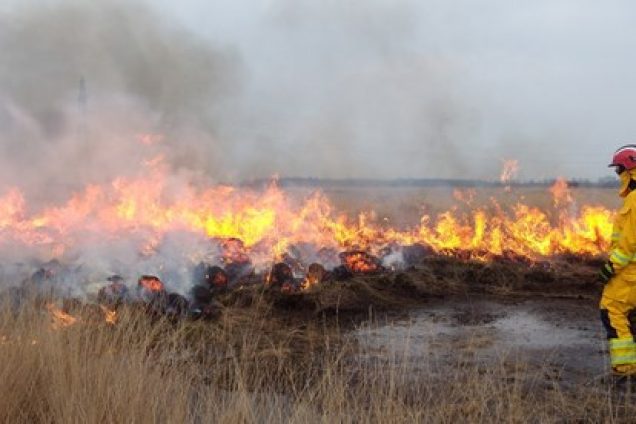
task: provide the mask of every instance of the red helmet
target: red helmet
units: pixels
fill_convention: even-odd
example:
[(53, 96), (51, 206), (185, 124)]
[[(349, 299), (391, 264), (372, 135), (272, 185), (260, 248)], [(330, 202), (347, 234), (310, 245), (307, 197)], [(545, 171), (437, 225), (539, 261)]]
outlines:
[(607, 165), (610, 167), (617, 167), (617, 174), (625, 170), (630, 170), (636, 168), (636, 145), (632, 144), (630, 145), (626, 145), (621, 147), (614, 153), (611, 164)]

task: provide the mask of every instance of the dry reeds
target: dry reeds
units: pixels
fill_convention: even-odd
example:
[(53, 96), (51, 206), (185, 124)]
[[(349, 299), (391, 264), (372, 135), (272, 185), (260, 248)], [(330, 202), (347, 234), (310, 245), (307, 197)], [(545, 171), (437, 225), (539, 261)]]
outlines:
[(71, 311), (77, 322), (56, 328), (48, 311), (36, 304), (3, 308), (0, 327), (0, 419), (4, 422), (82, 422), (458, 422), (527, 422), (628, 420), (636, 411), (628, 398), (618, 399), (602, 386), (586, 386), (563, 390), (556, 384), (547, 384), (520, 363), (505, 361), (495, 366), (464, 362), (459, 358), (449, 366), (439, 367), (435, 361), (414, 364), (408, 356), (407, 340), (402, 351), (394, 346), (393, 353), (379, 356), (366, 351), (335, 325), (322, 322), (288, 320), (272, 312), (266, 302), (244, 309), (228, 309), (217, 322), (172, 322), (151, 320), (141, 309), (120, 308), (117, 325), (106, 324), (90, 306)]

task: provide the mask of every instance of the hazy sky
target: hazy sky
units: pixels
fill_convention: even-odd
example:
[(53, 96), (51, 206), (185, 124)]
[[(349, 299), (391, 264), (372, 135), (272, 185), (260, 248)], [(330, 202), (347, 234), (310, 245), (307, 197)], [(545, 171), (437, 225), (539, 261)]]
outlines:
[[(77, 75), (85, 76), (91, 101), (99, 102), (107, 91), (132, 97), (135, 113), (134, 123), (144, 122), (145, 115), (171, 139), (175, 150), (196, 152), (197, 167), (220, 179), (261, 177), (277, 173), (284, 176), (355, 177), (425, 177), (496, 178), (503, 159), (519, 159), (522, 179), (559, 176), (596, 178), (610, 174), (606, 166), (615, 147), (636, 141), (636, 125), (632, 105), (636, 92), (636, 3), (631, 1), (565, 0), (512, 1), (508, 0), (406, 0), (402, 1), (358, 0), (181, 1), (153, 0), (133, 11), (127, 2), (93, 2), (110, 5), (102, 20), (100, 8), (72, 0), (37, 2), (18, 8), (6, 4), (0, 19), (13, 23), (15, 32), (0, 33), (27, 57), (38, 54), (39, 41), (24, 47), (18, 29), (23, 21), (29, 26), (35, 13), (40, 22), (74, 13), (103, 27), (97, 37), (78, 31), (83, 59), (72, 65), (74, 46), (47, 41), (55, 50), (63, 46), (72, 52), (63, 59), (50, 55), (46, 63), (64, 60), (64, 68), (75, 76), (68, 79), (68, 93), (77, 93)], [(24, 85), (16, 76), (6, 87), (23, 87), (0, 94), (1, 98), (22, 116), (34, 113), (23, 99)], [(4, 62), (4, 74), (24, 73), (29, 60)], [(102, 49), (111, 32), (127, 34), (114, 50)], [(0, 137), (5, 136), (15, 113), (6, 113), (4, 128), (0, 109)], [(92, 57), (107, 54), (112, 58), (91, 70)], [(114, 9), (125, 9), (125, 32)], [(40, 99), (59, 102), (59, 91)], [(92, 113), (89, 124), (96, 128), (100, 113)], [(156, 48), (154, 40), (162, 47), (155, 56), (142, 53)], [(187, 167), (188, 153), (174, 160)], [(129, 72), (140, 74), (121, 84)], [(118, 76), (102, 71), (112, 66)], [(66, 30), (50, 24), (48, 31)], [(121, 67), (121, 60), (133, 65)]]
[[(247, 70), (244, 113), (253, 114), (254, 124), (243, 133), (254, 144), (272, 145), (279, 155), (289, 151), (292, 159), (305, 162), (314, 147), (321, 162), (329, 161), (339, 147), (354, 169), (366, 175), (377, 172), (384, 176), (427, 176), (455, 168), (455, 154), (470, 174), (488, 176), (493, 168), (485, 164), (512, 157), (519, 159), (525, 177), (556, 175), (603, 176), (608, 155), (621, 143), (636, 142), (636, 125), (632, 106), (636, 92), (636, 3), (630, 1), (562, 0), (515, 1), (506, 0), (342, 1), (311, 1), (295, 0), (210, 2), (185, 0), (176, 8), (164, 1), (161, 7), (210, 40), (238, 48)], [(316, 145), (331, 135), (340, 140), (325, 150)], [(346, 165), (346, 161), (337, 161), (338, 167)]]

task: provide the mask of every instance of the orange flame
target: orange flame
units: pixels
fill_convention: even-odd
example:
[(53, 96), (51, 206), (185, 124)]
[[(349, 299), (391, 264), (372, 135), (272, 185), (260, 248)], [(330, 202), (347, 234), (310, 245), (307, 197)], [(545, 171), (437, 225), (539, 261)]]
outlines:
[(117, 319), (118, 319), (116, 310), (112, 310), (103, 305), (99, 305), (101, 309), (104, 314), (104, 319), (107, 324), (114, 325), (117, 323)]
[(453, 191), (453, 197), (458, 201), (469, 205), (472, 204), (475, 198), (476, 194), (476, 190), (474, 189), (467, 189), (463, 190), (455, 188)]
[(77, 318), (65, 312), (51, 303), (46, 304), (46, 308), (50, 314), (53, 321), (52, 324), (52, 328), (56, 330), (62, 328), (71, 326), (75, 324), (78, 320)]
[(324, 280), (326, 272), (323, 266), (316, 263), (312, 263), (308, 268), (307, 274), (303, 280), (300, 285), (300, 290), (305, 291), (309, 290), (313, 287), (319, 284)]
[(316, 286), (320, 283), (320, 279), (316, 276), (312, 275), (307, 275), (300, 285), (300, 290), (303, 291), (307, 291)]
[(518, 174), (519, 168), (518, 160), (511, 159), (509, 160), (503, 160), (503, 166), (502, 171), (500, 175), (500, 182), (504, 184), (508, 183)]
[(568, 205), (573, 202), (573, 200), (567, 181), (563, 178), (557, 178), (554, 183), (549, 190), (553, 196), (553, 200), (555, 207), (563, 206)]
[(164, 286), (162, 282), (157, 277), (144, 275), (139, 279), (138, 284), (142, 287), (152, 292), (160, 292), (164, 290)]
[[(563, 180), (559, 180), (551, 190), (555, 198), (556, 210), (544, 210), (521, 203), (504, 208), (493, 201), (491, 207), (475, 208), (463, 214), (452, 209), (434, 216), (426, 214), (421, 216), (418, 224), (410, 228), (393, 228), (375, 219), (372, 211), (361, 213), (355, 220), (334, 211), (334, 207), (324, 194), (318, 191), (299, 204), (274, 184), (261, 191), (222, 186), (199, 189), (189, 184), (174, 185), (160, 161), (145, 164), (141, 177), (133, 178), (120, 178), (106, 185), (90, 185), (63, 204), (32, 212), (19, 189), (10, 190), (0, 197), (0, 244), (7, 246), (27, 245), (53, 256), (60, 255), (90, 237), (106, 240), (131, 239), (131, 235), (140, 235), (139, 253), (151, 255), (165, 235), (173, 231), (187, 231), (223, 241), (224, 260), (230, 262), (252, 260), (255, 265), (270, 263), (281, 258), (290, 246), (305, 243), (320, 248), (337, 250), (363, 250), (372, 253), (391, 243), (406, 245), (418, 243), (429, 246), (439, 252), (447, 252), (457, 249), (478, 252), (480, 256), (497, 255), (507, 250), (530, 258), (561, 253), (598, 254), (607, 248), (611, 234), (612, 213), (602, 206), (584, 205), (577, 211), (564, 208), (572, 199)], [(517, 168), (516, 161), (508, 161), (503, 179), (508, 179)], [(161, 290), (160, 283), (147, 281), (149, 290)]]
[(379, 271), (380, 267), (375, 258), (364, 252), (343, 252), (341, 256), (343, 263), (350, 271), (358, 273), (371, 273)]

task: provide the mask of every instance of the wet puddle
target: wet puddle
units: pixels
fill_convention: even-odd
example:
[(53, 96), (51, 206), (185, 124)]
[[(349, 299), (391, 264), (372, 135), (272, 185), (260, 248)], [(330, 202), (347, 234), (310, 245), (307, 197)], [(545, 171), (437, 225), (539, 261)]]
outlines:
[(411, 311), (402, 317), (377, 320), (359, 327), (353, 334), (367, 359), (385, 359), (417, 368), (425, 367), (439, 369), (440, 367), (474, 363), (493, 366), (507, 362), (520, 361), (568, 380), (587, 380), (607, 370), (604, 334), (595, 305), (588, 300), (536, 299), (515, 300), (491, 298), (476, 299), (439, 299), (416, 311)]

